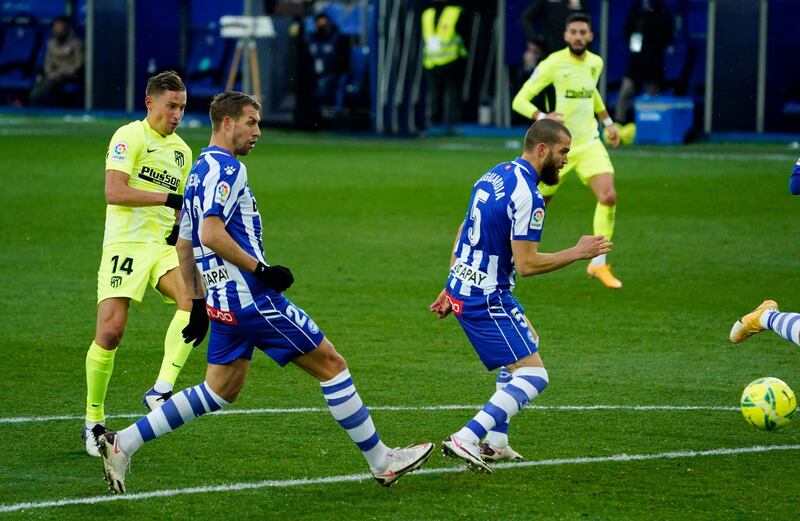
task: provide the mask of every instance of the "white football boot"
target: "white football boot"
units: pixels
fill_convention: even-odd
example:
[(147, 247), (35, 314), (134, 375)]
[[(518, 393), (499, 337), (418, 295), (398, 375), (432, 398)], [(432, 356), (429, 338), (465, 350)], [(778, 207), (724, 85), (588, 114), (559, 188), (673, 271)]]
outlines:
[(392, 449), (388, 456), (389, 458), (389, 463), (385, 469), (378, 473), (372, 473), (373, 476), (380, 485), (387, 487), (391, 486), (395, 482), (403, 475), (414, 471), (427, 461), (434, 448), (434, 443), (427, 442), (419, 445)]
[(511, 461), (523, 461), (524, 459), (522, 455), (518, 453), (508, 445), (502, 448), (493, 446), (485, 442), (479, 445), (480, 454), (483, 461), (488, 462)]
[(477, 443), (468, 443), (458, 439), (453, 434), (442, 442), (442, 451), (445, 456), (461, 459), (467, 463), (469, 469), (472, 470), (492, 474), (493, 470), (481, 459), (481, 455), (479, 447)]
[(119, 438), (116, 432), (112, 431), (106, 431), (99, 439), (98, 448), (103, 461), (104, 469), (104, 478), (112, 491), (118, 494), (125, 494), (125, 476), (129, 468), (131, 459), (119, 446)]

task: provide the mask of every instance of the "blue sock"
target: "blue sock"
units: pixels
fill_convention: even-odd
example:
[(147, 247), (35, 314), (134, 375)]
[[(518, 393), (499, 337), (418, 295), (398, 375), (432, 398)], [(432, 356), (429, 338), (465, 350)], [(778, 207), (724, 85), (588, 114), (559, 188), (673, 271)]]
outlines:
[(206, 381), (194, 387), (189, 388), (175, 394), (159, 408), (149, 413), (130, 426), (118, 433), (120, 446), (125, 453), (129, 456), (138, 450), (143, 443), (173, 431), (184, 424), (201, 415), (221, 409), (229, 404), (209, 388)]
[(526, 405), (546, 388), (549, 382), (547, 372), (543, 367), (523, 367), (513, 372), (511, 381), (500, 390), (495, 392), (491, 399), (481, 411), (461, 429), (454, 435), (459, 439), (469, 443), (477, 443), (493, 428), (508, 421)]

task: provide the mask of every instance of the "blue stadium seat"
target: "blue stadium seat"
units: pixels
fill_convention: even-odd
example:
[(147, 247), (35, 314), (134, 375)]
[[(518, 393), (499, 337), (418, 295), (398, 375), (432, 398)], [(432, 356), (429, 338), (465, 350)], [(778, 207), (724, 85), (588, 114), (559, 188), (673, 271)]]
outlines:
[(40, 46), (44, 45), (41, 39), (39, 29), (31, 17), (21, 16), (5, 26), (2, 32), (2, 40), (0, 44), (0, 89), (11, 90), (27, 90), (31, 88), (35, 80), (35, 65), (37, 56), (40, 51)]
[(353, 46), (351, 49), (350, 68), (344, 86), (344, 97), (343, 102), (344, 106), (350, 107), (357, 106), (364, 96), (368, 75), (370, 55), (370, 48), (366, 47)]
[(199, 97), (208, 98), (223, 90), (226, 78), (226, 74), (230, 65), (232, 42), (220, 36), (218, 24), (211, 22), (207, 26), (190, 29), (189, 46), (189, 53), (186, 70), (186, 84), (189, 95)]
[(349, 9), (345, 10), (344, 15), (340, 29), (343, 34), (353, 36), (360, 35), (363, 16), (363, 6), (359, 4), (355, 4)]

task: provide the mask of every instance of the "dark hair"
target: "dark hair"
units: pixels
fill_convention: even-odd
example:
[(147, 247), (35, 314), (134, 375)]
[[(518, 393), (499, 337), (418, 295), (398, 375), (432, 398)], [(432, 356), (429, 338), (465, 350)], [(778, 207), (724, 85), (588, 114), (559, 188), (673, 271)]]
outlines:
[(559, 141), (562, 135), (572, 138), (569, 130), (562, 124), (557, 121), (550, 119), (543, 119), (534, 122), (529, 128), (526, 133), (524, 143), (524, 151), (531, 152), (539, 143), (543, 143), (549, 146), (553, 145)]
[(583, 22), (587, 23), (590, 29), (592, 28), (592, 23), (590, 14), (585, 13), (573, 13), (568, 16), (565, 24), (565, 28), (570, 24), (574, 22)]
[(228, 91), (215, 95), (210, 104), (209, 114), (212, 124), (212, 131), (216, 131), (226, 116), (237, 119), (242, 115), (246, 106), (251, 106), (260, 111), (262, 106), (254, 97), (239, 91)]
[(165, 91), (184, 92), (186, 91), (185, 85), (176, 72), (172, 70), (168, 70), (159, 73), (149, 78), (146, 87), (146, 95), (151, 96), (159, 94)]

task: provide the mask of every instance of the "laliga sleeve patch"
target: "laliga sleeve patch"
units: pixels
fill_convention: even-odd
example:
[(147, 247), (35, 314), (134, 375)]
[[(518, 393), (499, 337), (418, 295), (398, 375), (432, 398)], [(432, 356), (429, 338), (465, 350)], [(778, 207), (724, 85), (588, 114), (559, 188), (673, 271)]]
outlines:
[(545, 213), (544, 208), (538, 207), (533, 210), (530, 225), (530, 229), (538, 230), (542, 229)]
[(109, 158), (113, 161), (123, 162), (126, 160), (128, 152), (128, 147), (126, 142), (121, 141), (114, 144), (111, 148)]
[(223, 204), (226, 202), (231, 190), (229, 184), (223, 181), (218, 184), (215, 195), (214, 202), (219, 204)]

